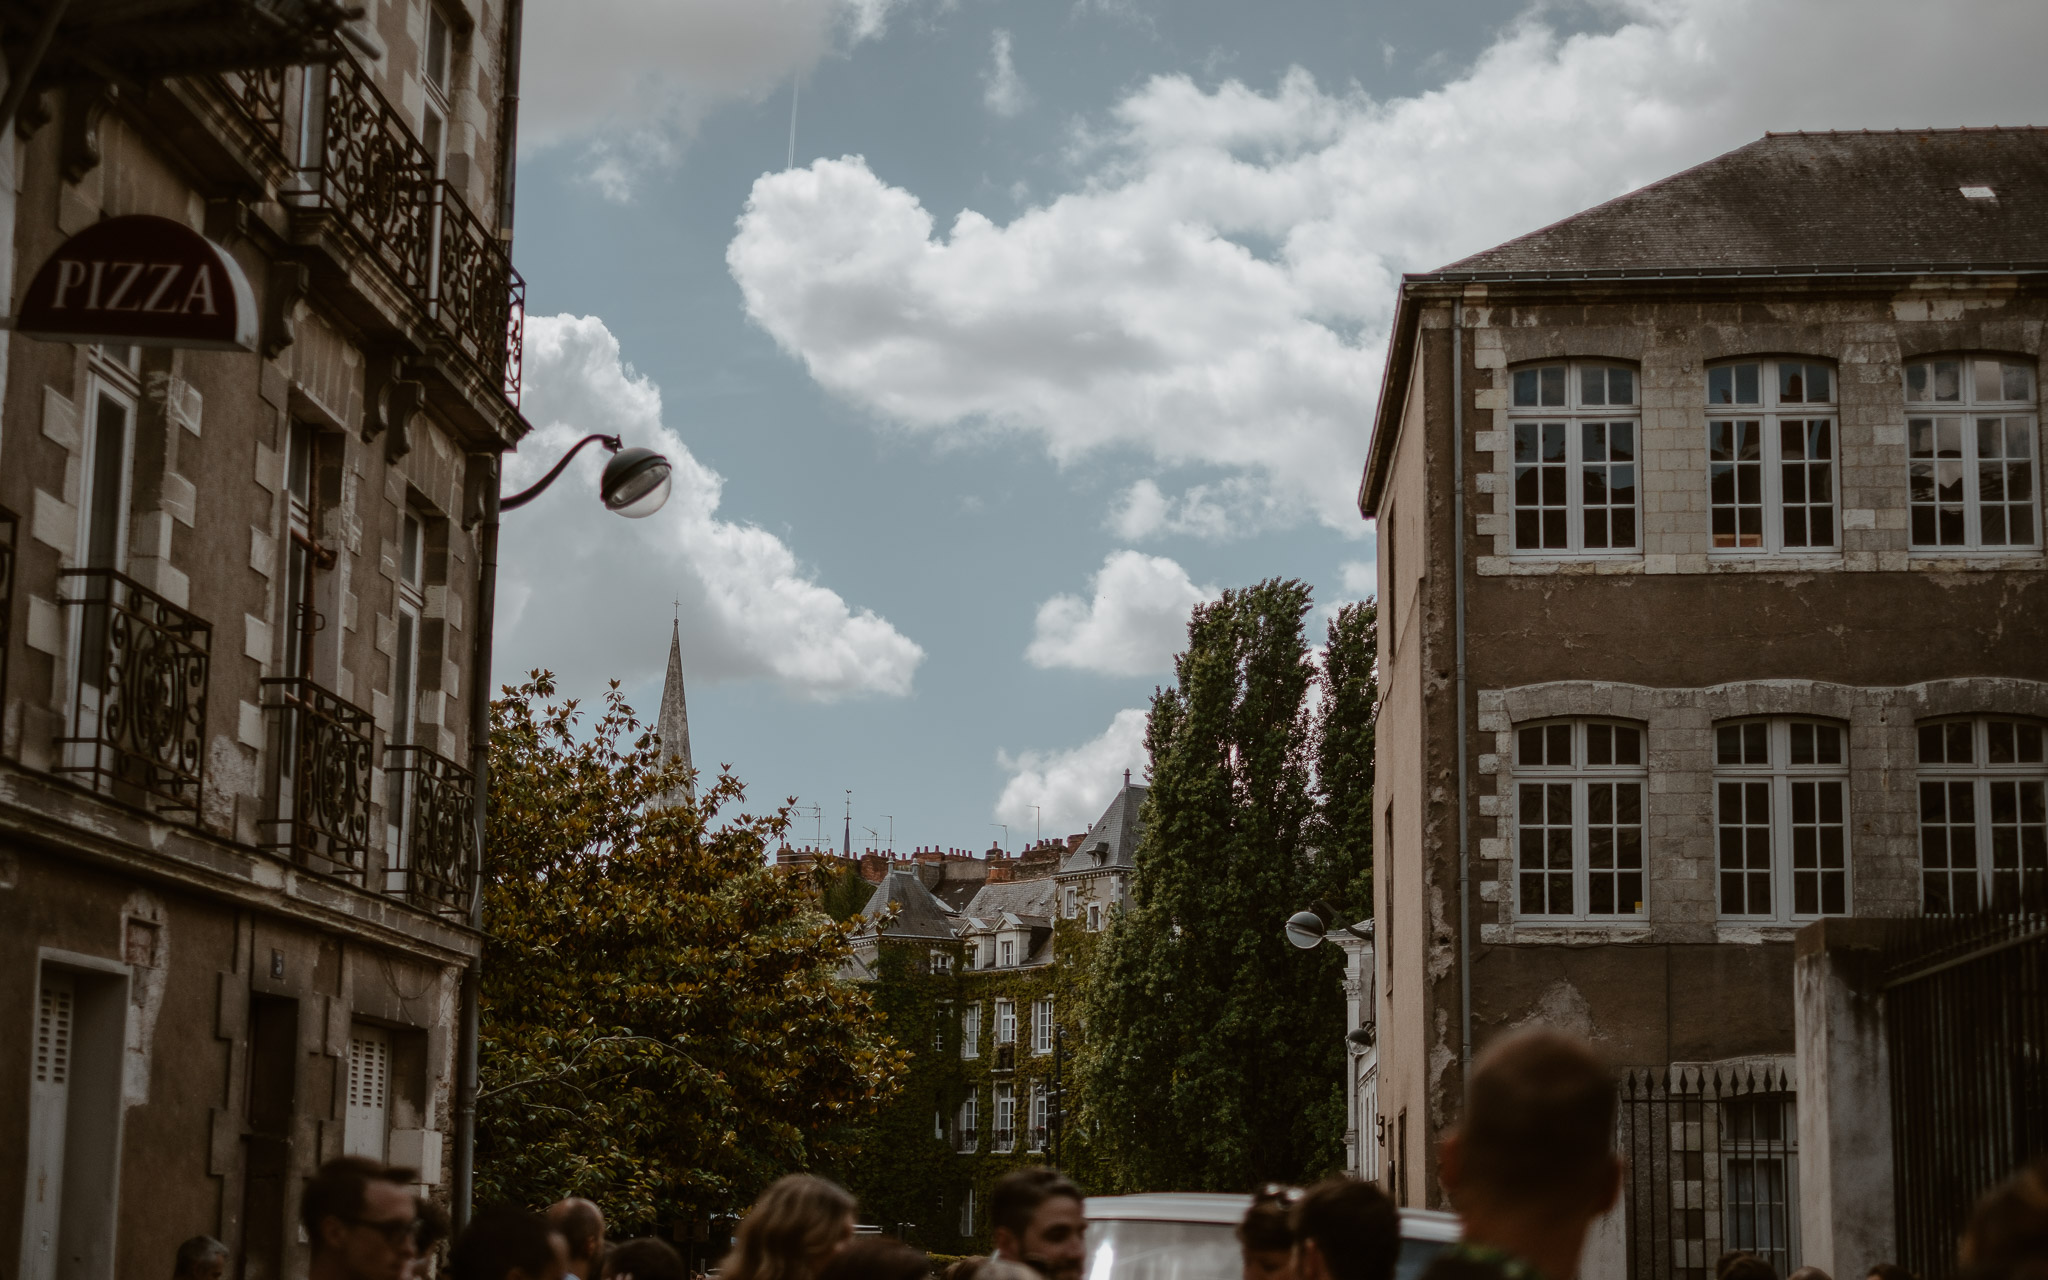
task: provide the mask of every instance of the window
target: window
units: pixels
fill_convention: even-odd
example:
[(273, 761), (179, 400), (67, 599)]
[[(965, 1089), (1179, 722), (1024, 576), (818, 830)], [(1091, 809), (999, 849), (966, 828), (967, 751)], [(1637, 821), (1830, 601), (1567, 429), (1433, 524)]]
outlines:
[(1797, 1266), (1796, 1129), (1793, 1099), (1785, 1095), (1759, 1095), (1724, 1099), (1718, 1107), (1723, 1168), (1723, 1239), (1726, 1249), (1752, 1252), (1785, 1275)]
[(1643, 800), (1645, 788), (1641, 729), (1623, 724), (1571, 721), (1523, 727), (1518, 731), (1516, 755), (1518, 842), (1517, 846), (1518, 912), (1524, 918), (1567, 920), (1610, 920), (1642, 916), (1644, 895)]
[(1715, 733), (1717, 850), (1720, 914), (1725, 918), (1778, 921), (1848, 912), (1845, 731), (1837, 725), (1798, 720), (1748, 720), (1717, 725)]
[(1915, 549), (1951, 548), (1964, 550), (2037, 547), (2040, 543), (2033, 375), (2028, 365), (1991, 358), (1948, 358), (1909, 364), (1906, 369), (1908, 415), (1910, 542)]
[(1000, 999), (995, 1002), (996, 1032), (996, 1044), (1001, 1045), (1013, 1045), (1016, 1040), (1016, 1020), (1014, 1002)]
[(286, 640), (283, 675), (295, 677), (310, 676), (313, 665), (313, 636), (321, 629), (314, 605), (314, 574), (317, 569), (333, 566), (334, 557), (315, 540), (316, 474), (318, 470), (318, 432), (309, 424), (295, 420), (288, 431), (286, 467), (287, 533), (288, 539), (285, 597), (283, 603)]
[[(396, 640), (392, 686), (392, 712), (386, 747), (402, 747), (415, 743), (420, 669), (419, 655), (424, 607), (424, 529), (422, 519), (409, 509), (401, 515), (396, 612)], [(386, 813), (390, 854), (387, 873), (391, 890), (403, 889), (409, 844), (403, 837), (409, 811), (409, 790), (414, 770), (394, 767), (388, 756)], [(418, 763), (401, 757), (398, 763)]]
[(1101, 904), (1092, 901), (1087, 905), (1086, 928), (1088, 932), (1099, 932), (1102, 927), (1102, 909)]
[(1708, 370), (1708, 458), (1712, 543), (1716, 550), (1779, 552), (1837, 548), (1834, 377), (1828, 364), (1777, 359), (1720, 366)]
[(1078, 889), (1073, 886), (1068, 886), (1063, 891), (1063, 915), (1067, 920), (1076, 918), (1078, 910)]
[(1513, 497), (1513, 545), (1516, 552), (1597, 553), (1633, 552), (1638, 546), (1636, 379), (1631, 368), (1593, 364), (1559, 364), (1513, 371), (1510, 419), (1514, 450)]
[(1013, 940), (1005, 939), (998, 943), (999, 957), (999, 964), (1003, 967), (1011, 967), (1015, 965), (1015, 944)]
[(1050, 998), (1035, 1001), (1032, 1006), (1032, 1045), (1034, 1054), (1050, 1054), (1053, 1050), (1054, 1029), (1053, 1014), (1053, 1002)]
[(934, 1111), (934, 1140), (944, 1141), (946, 1137), (945, 1124), (943, 1109), (939, 1108)]
[(358, 1025), (351, 1029), (347, 1069), (343, 1154), (381, 1161), (385, 1159), (388, 1128), (388, 1100), (390, 1069), (390, 1046), (388, 1034), (379, 1028)]
[(999, 1083), (994, 1086), (995, 1108), (993, 1150), (999, 1153), (1012, 1152), (1015, 1147), (1015, 1086), (1009, 1083)]
[(979, 1057), (979, 1043), (981, 1032), (981, 1007), (978, 1001), (969, 1004), (963, 1009), (961, 1017), (961, 1035), (960, 1056), (964, 1059), (973, 1059)]
[(1047, 1086), (1043, 1080), (1033, 1081), (1031, 1085), (1027, 1139), (1028, 1149), (1036, 1152), (1045, 1150), (1048, 1134), (1048, 1116), (1049, 1112)]
[(420, 77), (425, 94), (422, 140), (433, 162), (434, 176), (439, 177), (445, 173), (447, 121), (451, 118), (448, 106), (452, 44), (449, 24), (438, 7), (431, 2), (426, 5), (426, 31), (421, 50)]
[(1918, 726), (1920, 838), (1925, 913), (1968, 912), (1983, 907), (2003, 911), (2038, 902), (2048, 891), (2048, 763), (2044, 763), (2044, 727), (2035, 722), (1998, 718), (1939, 720)]
[(1385, 810), (1385, 844), (1384, 857), (1376, 849), (1372, 856), (1376, 879), (1383, 879), (1381, 909), (1378, 915), (1379, 942), (1384, 956), (1381, 989), (1390, 999), (1393, 984), (1395, 909), (1394, 881), (1395, 843), (1395, 810), (1391, 800)]
[(979, 1145), (978, 1118), (978, 1090), (970, 1089), (960, 1105), (958, 1114), (957, 1141), (958, 1150), (965, 1153), (977, 1152)]
[[(85, 492), (80, 503), (75, 558), (62, 567), (126, 573), (138, 384), (135, 373), (136, 348), (94, 347), (91, 352), (87, 385), (89, 413), (83, 436), (83, 455), (67, 473), (85, 478)], [(76, 598), (85, 602), (72, 637), (73, 687), (77, 690), (71, 736), (87, 739), (100, 733), (102, 707), (116, 691), (100, 687), (103, 681), (129, 665), (107, 661), (116, 589), (112, 580), (103, 577), (75, 580)], [(67, 763), (91, 766), (91, 753), (83, 744), (67, 746)]]
[(972, 1236), (975, 1232), (976, 1214), (976, 1194), (974, 1188), (968, 1187), (961, 1202), (958, 1234), (964, 1237)]
[(930, 948), (928, 954), (928, 972), (941, 975), (950, 974), (953, 969), (953, 956), (949, 950), (942, 948)]
[(931, 1048), (934, 1053), (942, 1053), (946, 1047), (946, 1036), (953, 1019), (952, 1006), (950, 1001), (938, 1001), (935, 1005), (934, 1020), (932, 1026)]

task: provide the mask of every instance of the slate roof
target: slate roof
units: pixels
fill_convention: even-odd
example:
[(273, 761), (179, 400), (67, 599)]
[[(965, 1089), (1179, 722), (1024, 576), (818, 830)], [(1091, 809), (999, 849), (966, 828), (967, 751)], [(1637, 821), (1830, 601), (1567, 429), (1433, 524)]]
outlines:
[[(1081, 845), (1063, 861), (1058, 874), (1068, 875), (1109, 867), (1130, 868), (1134, 866), (1135, 851), (1143, 833), (1141, 809), (1149, 789), (1146, 785), (1126, 783), (1083, 839)], [(1108, 848), (1106, 857), (1098, 859), (1095, 852), (1106, 843)]]
[(964, 910), (963, 915), (985, 921), (993, 921), (1005, 912), (1024, 918), (1036, 917), (1043, 922), (1049, 922), (1054, 912), (1056, 886), (1051, 877), (1040, 877), (1035, 879), (985, 884), (977, 891)]
[(886, 915), (892, 902), (901, 904), (897, 917), (883, 930), (891, 937), (953, 940), (956, 936), (956, 917), (918, 878), (908, 866), (892, 868), (876, 888), (862, 913), (866, 919), (875, 920)]
[(916, 863), (918, 878), (948, 907), (957, 912), (963, 910), (986, 880), (988, 864), (982, 860), (949, 860), (934, 864)]
[[(1623, 196), (1449, 265), (1430, 275), (1716, 270), (1858, 266), (1996, 267), (2001, 264), (2048, 263), (2048, 128), (2027, 127), (1869, 132), (1776, 133)], [(1959, 188), (1982, 185), (1994, 190), (1992, 199), (1967, 199)]]

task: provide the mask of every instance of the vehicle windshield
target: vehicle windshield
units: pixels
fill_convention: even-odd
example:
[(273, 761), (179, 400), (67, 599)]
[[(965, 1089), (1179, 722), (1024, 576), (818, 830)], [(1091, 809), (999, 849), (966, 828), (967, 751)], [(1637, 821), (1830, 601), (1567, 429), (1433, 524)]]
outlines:
[[(1229, 1224), (1116, 1220), (1091, 1220), (1087, 1232), (1088, 1256), (1083, 1280), (1242, 1280), (1242, 1260), (1233, 1227)], [(1444, 1244), (1404, 1237), (1394, 1280), (1416, 1280)]]

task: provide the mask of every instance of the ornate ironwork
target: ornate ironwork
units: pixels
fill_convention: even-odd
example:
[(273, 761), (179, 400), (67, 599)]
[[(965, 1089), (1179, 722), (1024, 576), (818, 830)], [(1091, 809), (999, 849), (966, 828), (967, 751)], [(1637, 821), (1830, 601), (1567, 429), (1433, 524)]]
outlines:
[(227, 99), (250, 129), (265, 143), (276, 159), (287, 157), (285, 107), (285, 68), (278, 66), (217, 73), (211, 79), (216, 89)]
[(402, 872), (404, 894), (415, 906), (466, 919), (469, 913), (477, 868), (474, 817), (474, 778), (470, 772), (425, 747), (414, 745), (388, 745), (385, 750), (385, 770), (400, 779), (393, 793), (403, 806), (398, 870)]
[(428, 300), (434, 172), (433, 159), (413, 135), (409, 121), (388, 103), (365, 72), (351, 59), (343, 56), (325, 69), (309, 68), (307, 74), (324, 79), (325, 93), (319, 96), (320, 146), (305, 172), (309, 189), (295, 194), (295, 202), (336, 213), (352, 238), (387, 270), (399, 287), (424, 306)]
[(59, 759), (54, 771), (87, 777), (91, 785), (118, 797), (150, 802), (163, 809), (197, 814), (203, 774), (211, 625), (111, 569), (64, 570), (61, 577), (72, 590), (65, 603), (80, 610), (78, 655), (69, 736), (58, 738)]
[(445, 179), (437, 184), (439, 231), (434, 276), (434, 315), (465, 356), (485, 372), (497, 374), (508, 400), (517, 403), (519, 385), (518, 352), (523, 343), (524, 283), (512, 266), (506, 246), (471, 210)]
[(9, 509), (0, 506), (0, 704), (4, 704), (11, 640), (12, 599), (18, 530), (18, 517)]
[(371, 714), (305, 678), (274, 678), (261, 681), (269, 697), (265, 707), (276, 714), (279, 731), (275, 753), (277, 817), (265, 821), (275, 832), (267, 847), (290, 850), (296, 860), (315, 869), (350, 878), (361, 877), (366, 869), (370, 826)]

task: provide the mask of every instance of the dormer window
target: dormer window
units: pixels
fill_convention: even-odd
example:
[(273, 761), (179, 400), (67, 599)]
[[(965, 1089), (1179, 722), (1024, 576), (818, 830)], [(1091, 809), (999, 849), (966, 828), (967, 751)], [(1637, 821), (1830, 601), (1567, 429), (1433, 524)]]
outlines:
[(1012, 967), (1015, 963), (1015, 946), (1014, 941), (1006, 939), (999, 942), (999, 966), (1004, 967)]

